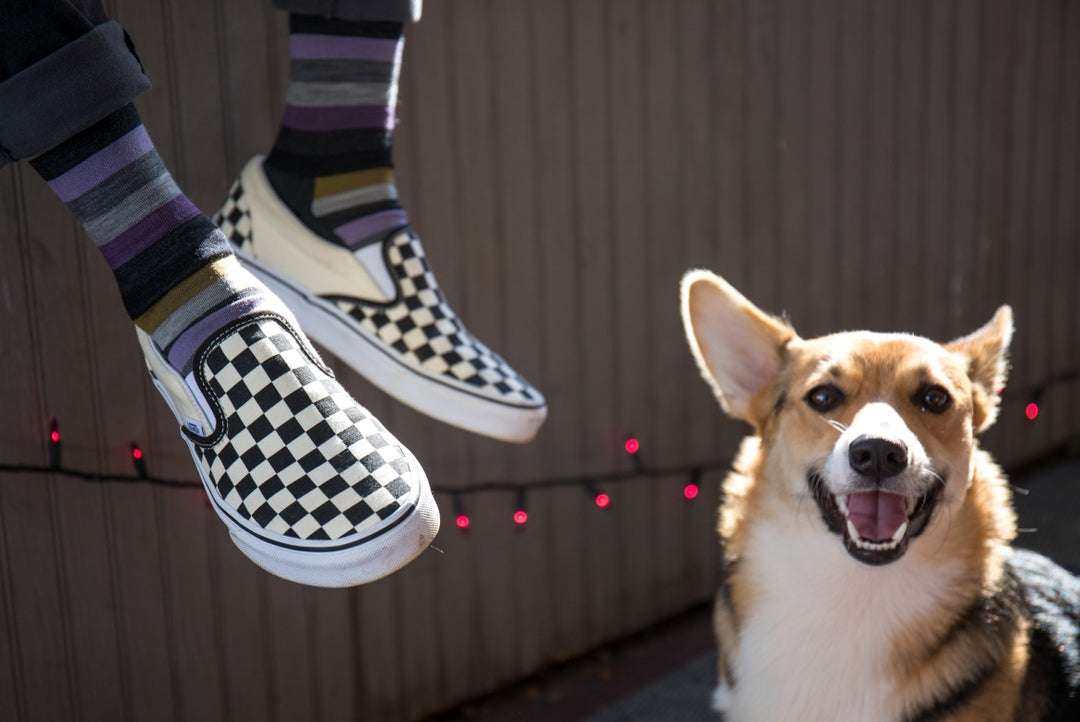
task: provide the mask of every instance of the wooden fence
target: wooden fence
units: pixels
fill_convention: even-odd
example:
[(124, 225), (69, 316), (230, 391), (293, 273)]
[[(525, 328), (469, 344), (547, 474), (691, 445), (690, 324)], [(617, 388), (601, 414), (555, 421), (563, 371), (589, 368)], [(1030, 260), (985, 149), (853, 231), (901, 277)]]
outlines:
[[(587, 476), (631, 468), (621, 440), (635, 433), (648, 469), (667, 469), (728, 459), (744, 429), (723, 417), (690, 362), (677, 314), (676, 281), (687, 267), (712, 267), (766, 309), (788, 312), (803, 336), (844, 328), (910, 330), (944, 340), (973, 330), (1006, 301), (1016, 310), (1018, 330), (1003, 418), (985, 441), (1009, 465), (1037, 456), (1080, 432), (1080, 390), (1075, 382), (1050, 385), (1035, 423), (1023, 417), (1024, 403), (1044, 381), (1080, 362), (1080, 4), (1071, 1), (487, 0), (428, 0), (423, 21), (409, 30), (396, 152), (401, 194), (449, 298), (471, 329), (545, 391), (551, 417), (533, 445), (512, 447), (449, 429), (396, 404), (341, 366), (338, 375), (416, 454), (439, 489)], [(473, 522), (466, 535), (454, 528), (449, 494), (438, 494), (445, 525), (432, 550), (391, 578), (360, 588), (330, 592), (289, 584), (263, 573), (237, 553), (198, 490), (0, 472), (0, 719), (263, 720), (416, 718), (631, 632), (709, 598), (714, 582), (714, 520), (719, 472), (709, 471), (696, 501), (681, 496), (688, 474), (645, 475), (609, 488), (615, 503), (601, 512), (577, 486), (531, 490), (525, 530), (510, 521), (516, 494), (494, 491), (463, 496)], [(172, 418), (150, 385), (108, 269), (70, 216), (28, 166), (0, 170), (0, 464), (44, 465), (49, 419), (60, 422), (65, 466), (108, 474), (131, 474), (129, 443), (138, 441), (155, 476), (195, 479)], [(181, 186), (205, 211), (213, 213), (243, 162), (273, 142), (287, 72), (284, 17), (262, 0), (112, 0), (107, 9), (132, 33), (155, 87), (137, 102), (145, 123)]]

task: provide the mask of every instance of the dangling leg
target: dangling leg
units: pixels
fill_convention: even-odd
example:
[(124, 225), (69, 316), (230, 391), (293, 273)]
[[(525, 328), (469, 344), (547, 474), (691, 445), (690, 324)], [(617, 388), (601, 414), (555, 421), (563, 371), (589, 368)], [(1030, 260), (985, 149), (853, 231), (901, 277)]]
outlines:
[(325, 4), (300, 0), (277, 0), (277, 6), (296, 11), (290, 14), (290, 77), (281, 128), (268, 157), (249, 161), (216, 218), (251, 269), (286, 299), (311, 337), (392, 396), (433, 417), (471, 431), (507, 441), (531, 441), (547, 415), (543, 396), (496, 354), (471, 335), (446, 301), (399, 199), (394, 181), (393, 150), (397, 90), (404, 48), (403, 21), (416, 18), (408, 1), (335, 3), (335, 18), (300, 13)]

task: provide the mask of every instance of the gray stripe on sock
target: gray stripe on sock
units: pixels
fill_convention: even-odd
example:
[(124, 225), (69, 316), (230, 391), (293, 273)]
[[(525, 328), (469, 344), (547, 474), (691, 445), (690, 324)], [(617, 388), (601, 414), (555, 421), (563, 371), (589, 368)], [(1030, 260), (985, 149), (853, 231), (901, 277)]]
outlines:
[(152, 334), (152, 338), (159, 348), (166, 348), (184, 331), (200, 318), (232, 296), (240, 297), (250, 295), (260, 290), (259, 282), (247, 271), (242, 269), (238, 272), (229, 274), (223, 279), (212, 284), (188, 300), (172, 313), (167, 318)]
[(67, 204), (81, 224), (89, 223), (113, 208), (116, 199), (128, 196), (151, 180), (160, 176), (167, 171), (157, 151), (152, 150), (119, 171), (111, 175), (101, 183)]
[(119, 205), (113, 207), (106, 213), (83, 225), (96, 246), (104, 245), (162, 206), (171, 201), (180, 194), (180, 190), (172, 176), (166, 172), (144, 184), (144, 186), (125, 198)]
[(326, 60), (301, 60), (293, 59), (290, 64), (289, 82), (343, 82), (384, 83), (393, 82), (395, 65), (387, 62), (336, 59)]
[(318, 107), (364, 105), (373, 105), (380, 106), (391, 105), (396, 98), (396, 86), (391, 83), (358, 83), (290, 82), (287, 89), (286, 102), (294, 106), (307, 107)]
[(180, 189), (167, 171), (145, 183), (142, 187), (128, 195), (122, 202), (92, 221), (84, 224), (85, 229), (97, 246), (104, 245), (181, 193)]
[(396, 188), (393, 184), (374, 184), (327, 196), (313, 200), (311, 208), (314, 216), (320, 217), (357, 206), (388, 200), (397, 200), (398, 196)]

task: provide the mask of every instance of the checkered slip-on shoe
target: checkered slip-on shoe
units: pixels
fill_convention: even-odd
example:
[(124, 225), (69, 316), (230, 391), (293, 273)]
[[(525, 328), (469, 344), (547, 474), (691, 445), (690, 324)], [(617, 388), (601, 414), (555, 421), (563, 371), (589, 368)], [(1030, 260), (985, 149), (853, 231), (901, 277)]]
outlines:
[(352, 586), (376, 580), (407, 564), (428, 546), (439, 528), (439, 514), (424, 472), (414, 457), (378, 421), (343, 390), (289, 317), (263, 312), (231, 323), (201, 347), (186, 378), (171, 367), (145, 332), (137, 332), (153, 380), (181, 425), (180, 433), (189, 448), (211, 502), (238, 548), (258, 565), (281, 578), (324, 588)]
[(278, 197), (263, 172), (261, 156), (249, 161), (214, 219), (233, 243), (242, 262), (285, 301), (310, 337), (387, 393), (427, 415), (470, 431), (509, 442), (530, 442), (548, 414), (544, 397), (495, 353), (471, 335), (447, 303), (426, 260), (419, 238), (407, 226), (386, 239), (354, 251), (328, 242), (308, 230)]

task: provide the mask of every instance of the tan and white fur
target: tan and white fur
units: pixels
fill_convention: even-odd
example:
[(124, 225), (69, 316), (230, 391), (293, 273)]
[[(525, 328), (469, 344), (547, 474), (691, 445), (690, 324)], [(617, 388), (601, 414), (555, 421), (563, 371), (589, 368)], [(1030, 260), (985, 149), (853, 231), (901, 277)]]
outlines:
[(975, 438), (995, 421), (1007, 369), (1006, 354), (1013, 330), (1011, 310), (1003, 305), (990, 322), (972, 334), (943, 345), (913, 335), (849, 332), (802, 340), (789, 324), (759, 310), (724, 280), (706, 271), (691, 271), (682, 281), (681, 310), (692, 354), (727, 414), (752, 426), (724, 485), (719, 527), (725, 571), (715, 610), (720, 682), (713, 703), (729, 722), (806, 721), (853, 722), (1080, 719), (1056, 714), (1057, 677), (1046, 677), (1042, 648), (1051, 644), (1032, 632), (1042, 622), (1029, 612), (1027, 576), (1061, 575), (1050, 595), (1075, 593), (1072, 576), (1041, 572), (1045, 561), (1012, 554), (1015, 520), (1006, 479)]

